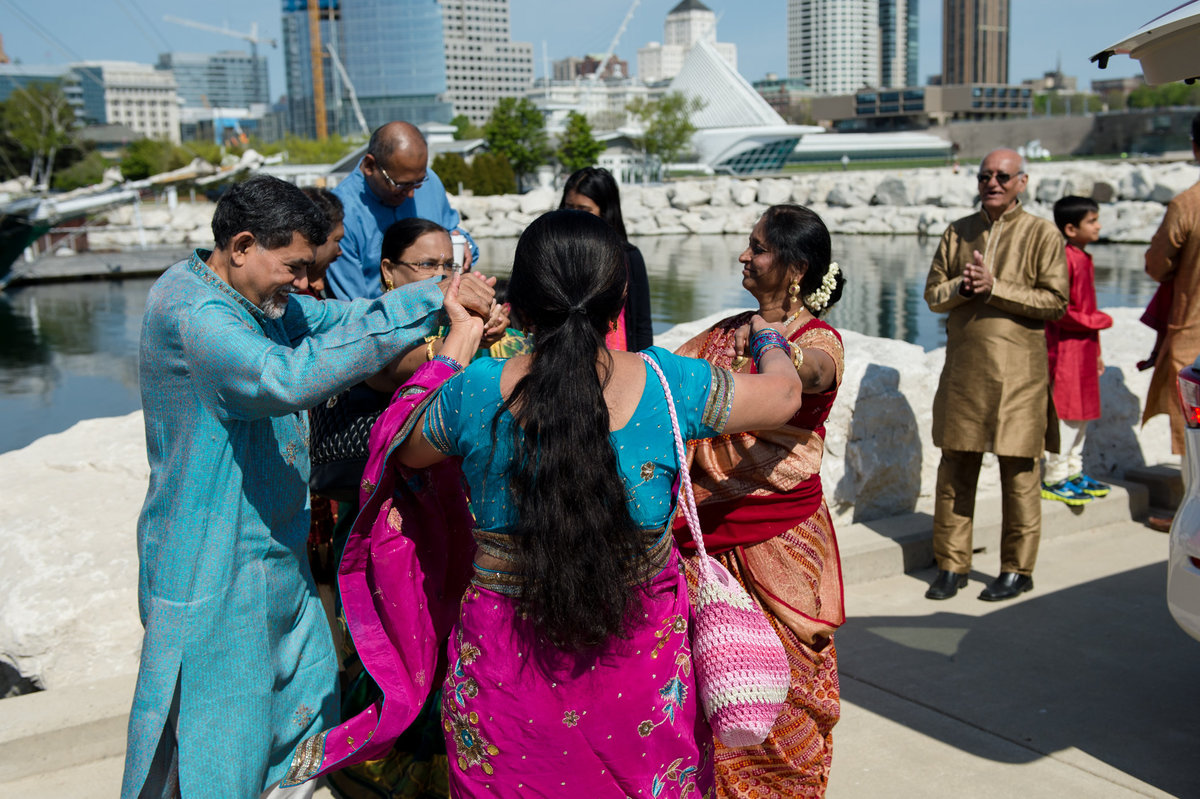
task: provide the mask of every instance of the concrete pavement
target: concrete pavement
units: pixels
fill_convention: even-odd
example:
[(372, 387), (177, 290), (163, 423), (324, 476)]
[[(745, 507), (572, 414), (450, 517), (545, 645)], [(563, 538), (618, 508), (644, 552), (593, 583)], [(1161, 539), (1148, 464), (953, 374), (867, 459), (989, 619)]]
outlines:
[[(1195, 767), (1200, 746), (1200, 645), (1176, 628), (1165, 607), (1166, 537), (1130, 519), (1145, 514), (1148, 491), (1131, 484), (1077, 512), (1057, 503), (1045, 503), (1044, 535), (1033, 591), (1007, 603), (983, 603), (975, 597), (997, 570), (998, 508), (982, 500), (977, 510), (976, 558), (969, 586), (953, 599), (936, 603), (922, 597), (934, 571), (928, 567), (929, 523), (921, 514), (839, 529), (846, 579), (847, 623), (837, 635), (844, 715), (837, 729), (829, 799), (927, 796), (940, 793), (966, 797), (1059, 797), (1200, 796)], [(134, 681), (129, 676), (102, 683), (0, 701), (0, 796), (27, 799), (112, 797), (120, 781), (124, 722)]]
[(1127, 521), (1047, 539), (1042, 545), (1033, 591), (1005, 603), (985, 603), (976, 596), (997, 569), (995, 549), (976, 555), (970, 584), (953, 599), (937, 602), (924, 599), (923, 591), (936, 572), (932, 568), (852, 586), (846, 592), (849, 620), (837, 635), (844, 716), (836, 731), (829, 799), (931, 796), (1054, 798), (1063, 797), (1200, 796), (1196, 773), (1200, 748), (1200, 644), (1177, 629), (1165, 606), (1166, 537), (1137, 522)]

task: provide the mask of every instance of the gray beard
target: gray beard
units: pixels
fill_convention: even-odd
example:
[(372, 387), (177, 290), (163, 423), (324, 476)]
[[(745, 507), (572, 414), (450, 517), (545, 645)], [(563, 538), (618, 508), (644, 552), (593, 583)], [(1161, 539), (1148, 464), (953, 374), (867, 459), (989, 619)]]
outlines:
[(278, 290), (263, 301), (260, 309), (268, 319), (280, 319), (285, 313), (287, 308), (289, 297), (295, 290), (288, 286)]

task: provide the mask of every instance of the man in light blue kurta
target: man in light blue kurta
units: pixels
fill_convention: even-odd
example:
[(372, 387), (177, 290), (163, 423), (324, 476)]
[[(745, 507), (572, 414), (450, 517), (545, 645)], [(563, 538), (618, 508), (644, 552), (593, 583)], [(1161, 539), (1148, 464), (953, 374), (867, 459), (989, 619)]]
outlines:
[(343, 203), (345, 233), (340, 245), (343, 254), (328, 267), (327, 282), (338, 299), (374, 298), (381, 295), (380, 266), (381, 247), (385, 231), (397, 221), (410, 218), (423, 218), (436, 222), (452, 232), (462, 233), (466, 238), (472, 262), (478, 264), (478, 249), (469, 235), (460, 226), (460, 216), (449, 204), (444, 186), (433, 170), (428, 168), (428, 146), (418, 129), (406, 122), (391, 122), (380, 127), (372, 134), (366, 154), (355, 169), (333, 191)]
[[(290, 294), (306, 282), (306, 267), (325, 238), (327, 219), (295, 186), (260, 175), (226, 191), (213, 216), (216, 251), (199, 251), (168, 269), (150, 292), (142, 330), (140, 372), (150, 474), (148, 493), (138, 524), (140, 614), (146, 630), (131, 717), (122, 796), (234, 797), (252, 799), (278, 780), (297, 741), (337, 722), (336, 659), (329, 630), (307, 561), (309, 455), (306, 409), (370, 375), (434, 328), (443, 295), (438, 284), (426, 280), (372, 301), (333, 303)], [(487, 307), (489, 289), (476, 287), (475, 305)]]

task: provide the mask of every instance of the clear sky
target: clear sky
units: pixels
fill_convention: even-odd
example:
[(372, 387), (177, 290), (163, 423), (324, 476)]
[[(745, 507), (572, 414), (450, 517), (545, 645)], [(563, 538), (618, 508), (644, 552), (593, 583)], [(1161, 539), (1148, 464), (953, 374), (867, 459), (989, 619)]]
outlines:
[[(28, 64), (64, 64), (74, 60), (107, 59), (155, 63), (159, 51), (214, 52), (223, 49), (250, 49), (241, 39), (205, 33), (162, 20), (167, 14), (248, 32), (252, 21), (258, 23), (259, 35), (281, 39), (281, 0), (0, 0), (0, 35), (7, 55)], [(1149, 20), (1178, 4), (1178, 0), (1011, 0), (1010, 81), (1017, 82), (1053, 70), (1060, 54), (1064, 73), (1078, 77), (1082, 89), (1095, 79), (1141, 74), (1136, 60), (1118, 55), (1103, 72), (1087, 61), (1090, 55), (1125, 37)], [(550, 61), (572, 55), (605, 52), (633, 0), (510, 0), (513, 39), (533, 43), (536, 76), (543, 74), (543, 51)], [(718, 15), (718, 40), (738, 44), (739, 70), (749, 81), (760, 79), (768, 72), (786, 75), (786, 0), (704, 0)], [(615, 51), (636, 70), (636, 49), (650, 41), (662, 41), (665, 15), (679, 0), (641, 0)], [(940, 72), (941, 0), (918, 0), (920, 20), (919, 79)], [(270, 86), (274, 98), (285, 93), (282, 50), (262, 47), (270, 59)]]

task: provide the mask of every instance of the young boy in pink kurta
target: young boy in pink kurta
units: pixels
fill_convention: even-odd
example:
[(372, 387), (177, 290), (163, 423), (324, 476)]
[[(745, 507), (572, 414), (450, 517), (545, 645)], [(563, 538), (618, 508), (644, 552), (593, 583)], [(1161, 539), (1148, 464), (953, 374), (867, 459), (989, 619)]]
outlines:
[(1067, 195), (1054, 204), (1054, 221), (1067, 239), (1066, 250), (1070, 283), (1070, 298), (1066, 314), (1059, 320), (1046, 323), (1047, 350), (1054, 403), (1060, 426), (1061, 453), (1046, 452), (1041, 494), (1043, 498), (1079, 505), (1108, 494), (1111, 488), (1083, 473), (1082, 453), (1088, 421), (1100, 417), (1099, 377), (1104, 368), (1100, 353), (1099, 330), (1112, 326), (1112, 318), (1097, 309), (1092, 258), (1085, 251), (1086, 245), (1098, 240), (1101, 227), (1098, 218), (1098, 204), (1089, 198)]

